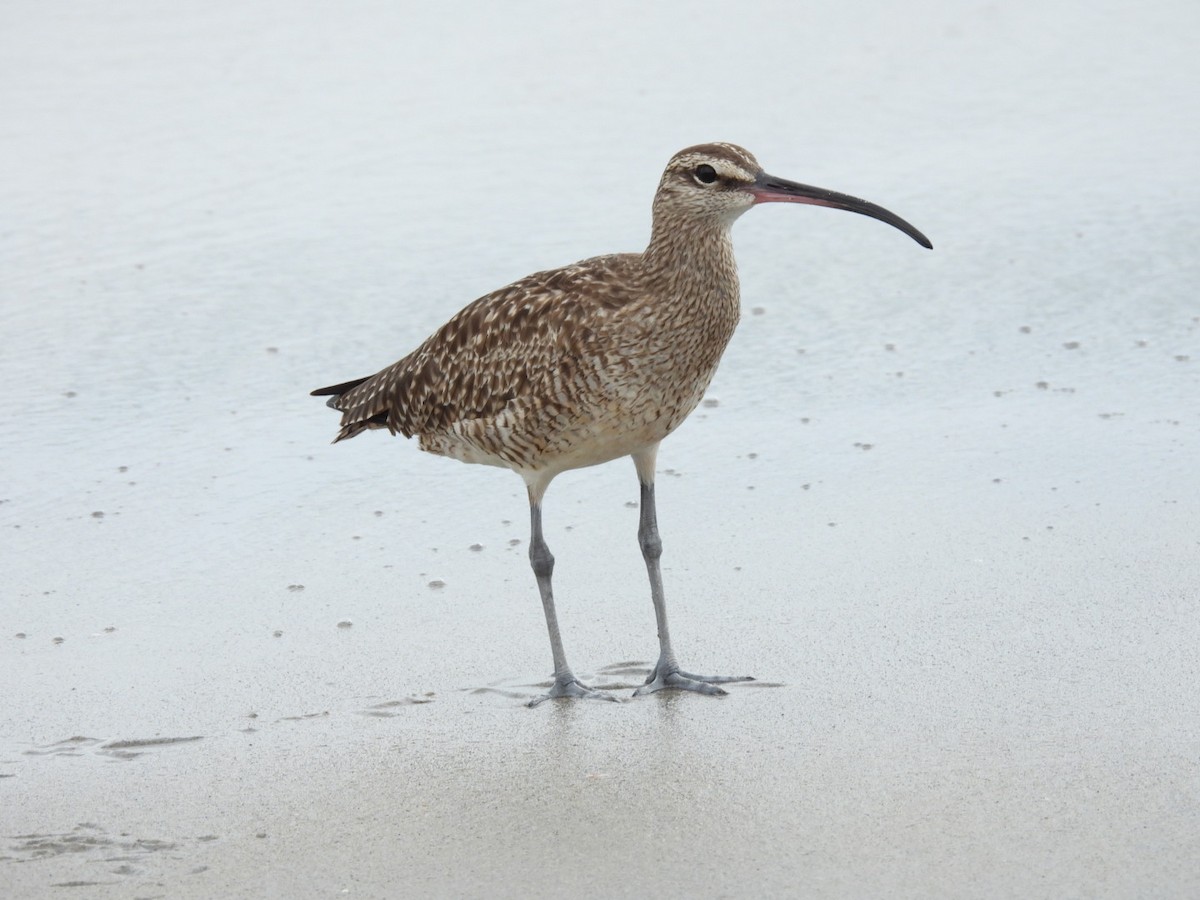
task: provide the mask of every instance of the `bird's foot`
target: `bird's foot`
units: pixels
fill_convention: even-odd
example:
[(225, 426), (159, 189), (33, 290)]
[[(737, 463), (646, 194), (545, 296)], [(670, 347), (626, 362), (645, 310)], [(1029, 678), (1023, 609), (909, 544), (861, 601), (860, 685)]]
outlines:
[(743, 676), (699, 675), (682, 671), (675, 665), (664, 665), (660, 662), (648, 677), (644, 685), (635, 690), (633, 696), (639, 696), (667, 689), (683, 690), (717, 696), (726, 695), (727, 691), (717, 685), (725, 683), (755, 681), (752, 676)]
[(593, 699), (617, 702), (618, 698), (606, 692), (595, 689), (580, 682), (570, 673), (562, 677), (556, 677), (553, 685), (548, 692), (529, 701), (526, 706), (533, 708), (547, 700), (561, 698), (584, 699)]

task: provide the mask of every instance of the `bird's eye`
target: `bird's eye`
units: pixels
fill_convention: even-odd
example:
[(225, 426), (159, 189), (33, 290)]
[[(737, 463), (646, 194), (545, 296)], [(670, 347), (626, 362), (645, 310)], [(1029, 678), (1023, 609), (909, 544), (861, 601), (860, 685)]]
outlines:
[(706, 164), (701, 164), (694, 171), (694, 177), (699, 183), (706, 184), (713, 184), (717, 179), (717, 174), (714, 168), (710, 165)]

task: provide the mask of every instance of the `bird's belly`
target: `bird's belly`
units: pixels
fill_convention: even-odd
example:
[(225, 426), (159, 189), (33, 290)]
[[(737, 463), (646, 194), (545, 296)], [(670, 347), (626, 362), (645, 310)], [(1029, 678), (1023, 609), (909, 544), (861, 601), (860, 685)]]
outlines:
[(546, 471), (555, 473), (604, 463), (654, 445), (671, 433), (701, 401), (708, 379), (687, 389), (665, 392), (650, 385), (614, 387), (599, 397), (592, 397), (585, 403), (545, 403), (533, 408), (515, 404), (496, 417), (457, 423), (449, 432), (420, 436), (420, 449), (466, 462), (505, 467), (520, 471)]

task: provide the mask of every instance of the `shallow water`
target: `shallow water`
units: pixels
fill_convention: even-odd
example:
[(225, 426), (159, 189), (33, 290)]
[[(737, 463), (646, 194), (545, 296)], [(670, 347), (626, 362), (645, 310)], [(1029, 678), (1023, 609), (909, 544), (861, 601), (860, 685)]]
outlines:
[[(0, 232), (0, 375), (10, 387), (0, 498), (5, 553), (0, 591), (0, 881), (10, 896), (46, 896), (76, 884), (92, 896), (563, 896), (780, 896), (1190, 896), (1196, 892), (1197, 744), (1200, 329), (1194, 29), (1194, 4), (905, 5), (800, 15), (789, 4), (568, 7), (472, 5), (463, 13), (371, 3), (341, 10), (210, 3), (157, 7), (132, 0), (92, 11), (20, 4), (0, 31), (0, 164), (9, 173)], [(530, 271), (645, 243), (651, 195), (664, 162), (680, 146), (715, 138), (746, 144), (772, 173), (864, 196), (904, 215), (934, 240), (931, 254), (877, 221), (799, 206), (755, 210), (736, 225), (745, 316), (704, 405), (661, 449), (658, 497), (672, 626), (685, 668), (757, 674), (723, 701), (685, 695), (524, 709), (550, 668), (543, 620), (528, 567), (525, 492), (514, 475), (433, 458), (377, 433), (332, 448), (337, 417), (306, 392), (393, 362), (468, 300)], [(558, 478), (545, 505), (564, 640), (575, 669), (627, 697), (657, 651), (638, 543), (634, 468), (616, 463)]]

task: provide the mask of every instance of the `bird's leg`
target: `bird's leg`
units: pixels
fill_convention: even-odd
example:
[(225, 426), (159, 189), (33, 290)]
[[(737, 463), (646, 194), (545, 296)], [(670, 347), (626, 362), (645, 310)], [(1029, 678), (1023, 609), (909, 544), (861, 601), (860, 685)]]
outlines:
[(530, 495), (531, 509), (531, 540), (529, 554), (543, 604), (550, 639), (554, 665), (554, 683), (549, 692), (530, 701), (528, 706), (533, 707), (548, 699), (563, 697), (581, 697), (616, 701), (612, 695), (594, 689), (578, 681), (567, 663), (558, 624), (553, 597), (551, 578), (555, 561), (543, 537), (542, 530), (540, 497), (535, 497), (531, 489)]
[(654, 463), (657, 447), (634, 456), (638, 471), (641, 491), (640, 498), (639, 542), (647, 568), (656, 617), (660, 649), (659, 659), (644, 684), (634, 692), (634, 696), (655, 692), (667, 688), (686, 690), (713, 695), (723, 695), (728, 692), (716, 685), (723, 683), (755, 680), (749, 676), (705, 676), (681, 671), (671, 644), (659, 561), (662, 553), (662, 544), (657, 525), (654, 480)]

